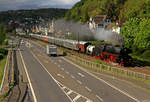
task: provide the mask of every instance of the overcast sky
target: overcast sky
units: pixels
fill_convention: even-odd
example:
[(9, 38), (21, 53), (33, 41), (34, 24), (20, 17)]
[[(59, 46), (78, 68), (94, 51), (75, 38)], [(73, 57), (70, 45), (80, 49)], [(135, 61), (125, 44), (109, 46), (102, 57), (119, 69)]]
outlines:
[(77, 2), (81, 0), (0, 0), (0, 11), (12, 10), (21, 9), (29, 9), (44, 8), (70, 8)]

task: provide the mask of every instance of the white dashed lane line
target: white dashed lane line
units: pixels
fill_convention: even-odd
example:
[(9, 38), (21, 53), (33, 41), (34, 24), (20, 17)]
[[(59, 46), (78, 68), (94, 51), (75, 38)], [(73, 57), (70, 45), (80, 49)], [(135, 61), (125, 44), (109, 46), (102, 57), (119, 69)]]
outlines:
[(76, 81), (80, 84), (82, 84), (82, 82), (78, 80)]
[(60, 65), (57, 66), (60, 67)]
[(85, 77), (83, 74), (79, 73), (78, 74), (79, 76), (84, 77)]
[(96, 95), (96, 96), (99, 100), (103, 102), (103, 100), (100, 96)]
[(87, 87), (87, 86), (85, 87), (89, 92), (93, 91)]
[(61, 70), (64, 70), (64, 68), (61, 68)]
[(59, 74), (56, 75), (62, 78), (65, 78), (63, 75)]
[(75, 79), (76, 78), (72, 75), (71, 74), (71, 78)]
[(63, 61), (61, 60), (57, 60), (61, 63)]
[(66, 71), (67, 74), (70, 74), (68, 73), (70, 72)]

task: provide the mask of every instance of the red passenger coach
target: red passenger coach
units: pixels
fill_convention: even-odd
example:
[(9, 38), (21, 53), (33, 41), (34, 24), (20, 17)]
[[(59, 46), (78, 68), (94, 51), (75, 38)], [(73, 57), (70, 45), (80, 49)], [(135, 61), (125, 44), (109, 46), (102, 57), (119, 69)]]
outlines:
[(80, 52), (85, 53), (86, 53), (86, 49), (89, 44), (90, 46), (90, 43), (82, 41), (80, 41), (77, 45)]
[(48, 39), (44, 37), (43, 36), (42, 40), (48, 42)]

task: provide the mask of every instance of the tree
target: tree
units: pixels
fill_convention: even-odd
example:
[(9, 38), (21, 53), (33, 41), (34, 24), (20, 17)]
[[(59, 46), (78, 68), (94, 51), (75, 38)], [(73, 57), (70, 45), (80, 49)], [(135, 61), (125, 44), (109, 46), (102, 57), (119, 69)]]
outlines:
[(126, 22), (123, 26), (123, 27), (121, 31), (121, 35), (124, 37), (125, 41), (125, 47), (129, 48), (133, 48), (131, 49), (135, 52), (139, 49), (149, 49), (150, 47), (150, 30), (149, 32), (150, 26), (150, 18), (131, 18), (133, 19), (128, 19), (130, 20)]
[(6, 36), (6, 32), (7, 28), (6, 30), (6, 25), (0, 24), (0, 44), (3, 44), (4, 40), (5, 42)]

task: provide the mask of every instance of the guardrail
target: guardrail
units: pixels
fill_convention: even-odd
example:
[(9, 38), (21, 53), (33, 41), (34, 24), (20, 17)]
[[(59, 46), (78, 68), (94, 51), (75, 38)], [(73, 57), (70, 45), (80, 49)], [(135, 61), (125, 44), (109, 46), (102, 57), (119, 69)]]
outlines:
[(86, 66), (89, 68), (90, 68), (95, 71), (98, 72), (106, 71), (111, 72), (112, 72), (116, 75), (125, 75), (131, 77), (142, 79), (150, 81), (150, 75), (149, 75), (142, 73), (132, 71), (124, 69), (117, 68), (105, 65), (92, 62), (86, 60), (76, 56), (72, 55), (67, 55), (68, 58), (76, 62)]

